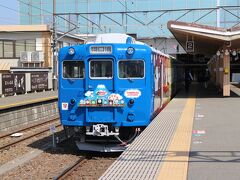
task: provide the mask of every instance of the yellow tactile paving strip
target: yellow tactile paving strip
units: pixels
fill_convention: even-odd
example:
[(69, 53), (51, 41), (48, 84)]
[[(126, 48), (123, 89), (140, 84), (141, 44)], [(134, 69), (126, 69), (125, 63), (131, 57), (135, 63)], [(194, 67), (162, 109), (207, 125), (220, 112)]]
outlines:
[(195, 104), (196, 100), (195, 97), (189, 97), (186, 104), (181, 116), (178, 127), (177, 128), (174, 136), (171, 143), (169, 144), (169, 148), (168, 148), (166, 157), (164, 158), (162, 166), (160, 167), (159, 174), (157, 178), (159, 180), (186, 180), (187, 178), (188, 162), (189, 158), (189, 154), (191, 142), (192, 128), (195, 108)]
[(15, 103), (10, 104), (2, 106), (0, 106), (0, 110), (9, 108), (14, 107), (25, 105), (36, 103), (46, 101), (53, 100), (58, 98), (58, 96), (52, 96), (54, 97), (41, 98), (27, 101)]

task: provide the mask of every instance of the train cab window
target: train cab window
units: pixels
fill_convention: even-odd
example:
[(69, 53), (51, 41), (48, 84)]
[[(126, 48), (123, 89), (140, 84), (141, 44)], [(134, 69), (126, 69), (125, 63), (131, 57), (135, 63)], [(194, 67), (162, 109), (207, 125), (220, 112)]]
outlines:
[(96, 60), (91, 60), (90, 63), (90, 78), (95, 79), (111, 79), (113, 76), (113, 64), (111, 60), (103, 59), (100, 59)]
[(118, 67), (119, 69), (119, 78), (127, 79), (128, 78), (144, 78), (144, 61), (140, 60), (122, 60), (124, 61), (119, 61)]
[(84, 62), (82, 61), (64, 61), (63, 64), (63, 78), (84, 78), (85, 71)]

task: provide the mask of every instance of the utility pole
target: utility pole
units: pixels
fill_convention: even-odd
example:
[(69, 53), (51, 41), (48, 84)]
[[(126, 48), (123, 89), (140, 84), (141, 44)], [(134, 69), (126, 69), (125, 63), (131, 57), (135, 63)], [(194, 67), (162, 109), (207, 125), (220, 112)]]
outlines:
[(216, 20), (217, 22), (217, 27), (220, 27), (220, 7), (219, 9), (220, 4), (220, 0), (216, 0), (217, 11), (216, 15), (217, 14)]
[(52, 72), (53, 82), (53, 89), (56, 90), (57, 90), (57, 62), (57, 41), (56, 20), (56, 0), (53, 0), (53, 28), (52, 43), (53, 53), (52, 64), (52, 68), (53, 74)]
[(127, 13), (126, 13), (128, 9), (127, 8), (127, 4), (126, 0), (125, 1), (125, 9), (126, 21), (126, 27), (125, 31), (126, 31), (125, 33), (127, 34), (127, 17)]

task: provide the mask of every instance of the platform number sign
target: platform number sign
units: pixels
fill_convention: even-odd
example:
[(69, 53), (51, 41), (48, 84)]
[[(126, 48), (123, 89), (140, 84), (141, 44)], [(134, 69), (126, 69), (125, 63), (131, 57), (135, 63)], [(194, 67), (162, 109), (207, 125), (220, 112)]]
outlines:
[(194, 52), (194, 41), (187, 41), (186, 44), (186, 51), (189, 52)]

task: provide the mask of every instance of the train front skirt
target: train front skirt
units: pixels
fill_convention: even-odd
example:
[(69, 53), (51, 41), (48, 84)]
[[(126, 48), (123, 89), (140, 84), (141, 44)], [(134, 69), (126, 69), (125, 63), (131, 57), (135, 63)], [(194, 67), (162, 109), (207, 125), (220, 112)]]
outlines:
[(115, 144), (111, 144), (95, 143), (91, 143), (76, 141), (76, 144), (79, 150), (83, 151), (87, 151), (102, 152), (121, 152), (125, 150), (128, 146), (129, 145)]

